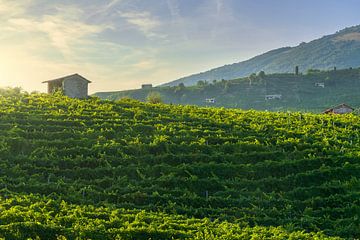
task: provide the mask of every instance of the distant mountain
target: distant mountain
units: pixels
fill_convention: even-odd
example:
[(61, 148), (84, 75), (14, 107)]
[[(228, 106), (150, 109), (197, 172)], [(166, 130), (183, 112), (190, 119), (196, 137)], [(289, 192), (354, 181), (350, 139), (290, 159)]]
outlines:
[(195, 85), (199, 81), (208, 81), (225, 79), (226, 80), (248, 76), (253, 73), (264, 71), (267, 73), (289, 73), (294, 71), (295, 66), (299, 66), (300, 71), (305, 72), (309, 69), (315, 69), (326, 70), (334, 68), (332, 67), (343, 68), (356, 67), (360, 66), (360, 25), (356, 26), (350, 27), (331, 35), (326, 36), (308, 43), (302, 43), (295, 47), (287, 47), (276, 49), (242, 62), (227, 65), (204, 72), (179, 79), (162, 85), (163, 86), (175, 86), (182, 82), (187, 86)]

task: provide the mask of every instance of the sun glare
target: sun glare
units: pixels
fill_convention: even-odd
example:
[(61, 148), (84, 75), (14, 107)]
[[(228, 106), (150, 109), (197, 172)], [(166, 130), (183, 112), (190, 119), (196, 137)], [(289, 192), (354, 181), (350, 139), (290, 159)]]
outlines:
[(5, 69), (3, 69), (4, 64), (0, 61), (0, 86), (1, 88), (6, 87), (8, 87), (10, 85), (10, 81), (7, 76), (9, 75), (7, 74), (6, 73)]

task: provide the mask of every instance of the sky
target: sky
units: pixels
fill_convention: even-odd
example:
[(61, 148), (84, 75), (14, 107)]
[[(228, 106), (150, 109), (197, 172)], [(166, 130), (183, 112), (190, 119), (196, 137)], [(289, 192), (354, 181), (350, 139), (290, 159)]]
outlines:
[(150, 83), (156, 85), (227, 64), (242, 61), (275, 48), (297, 45), (335, 32), (344, 28), (360, 24), (360, 0), (179, 0), (79, 0), (75, 1), (65, 0), (0, 0), (0, 86), (22, 87), (26, 91), (47, 91), (43, 81), (77, 73), (92, 81), (89, 87), (91, 93), (102, 91), (112, 91), (139, 88), (141, 84)]

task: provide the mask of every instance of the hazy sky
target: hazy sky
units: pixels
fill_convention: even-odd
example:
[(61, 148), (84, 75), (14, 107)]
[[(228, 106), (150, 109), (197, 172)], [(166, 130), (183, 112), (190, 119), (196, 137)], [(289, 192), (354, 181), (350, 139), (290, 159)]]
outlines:
[(343, 28), (360, 24), (360, 0), (168, 0), (51, 0), (0, 0), (0, 86), (20, 86), (29, 91), (35, 90), (46, 91), (46, 86), (40, 82), (77, 72), (93, 82), (90, 86), (90, 92), (119, 90), (139, 87), (143, 83), (161, 84), (191, 74), (196, 73), (227, 64), (241, 61), (274, 48), (297, 45), (335, 32)]

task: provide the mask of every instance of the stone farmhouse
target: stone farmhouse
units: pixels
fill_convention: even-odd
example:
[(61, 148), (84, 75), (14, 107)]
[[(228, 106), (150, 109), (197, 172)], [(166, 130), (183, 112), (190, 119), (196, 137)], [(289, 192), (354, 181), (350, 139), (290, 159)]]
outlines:
[(92, 82), (88, 80), (77, 73), (75, 74), (55, 79), (42, 82), (48, 84), (48, 93), (51, 94), (58, 90), (63, 91), (64, 95), (65, 95), (71, 98), (78, 98), (82, 99), (88, 97), (88, 84)]
[(153, 88), (152, 84), (142, 84), (141, 88), (144, 89), (152, 89)]
[(350, 113), (354, 111), (354, 108), (353, 108), (348, 105), (343, 103), (339, 105), (325, 110), (323, 113), (328, 114), (343, 114)]

